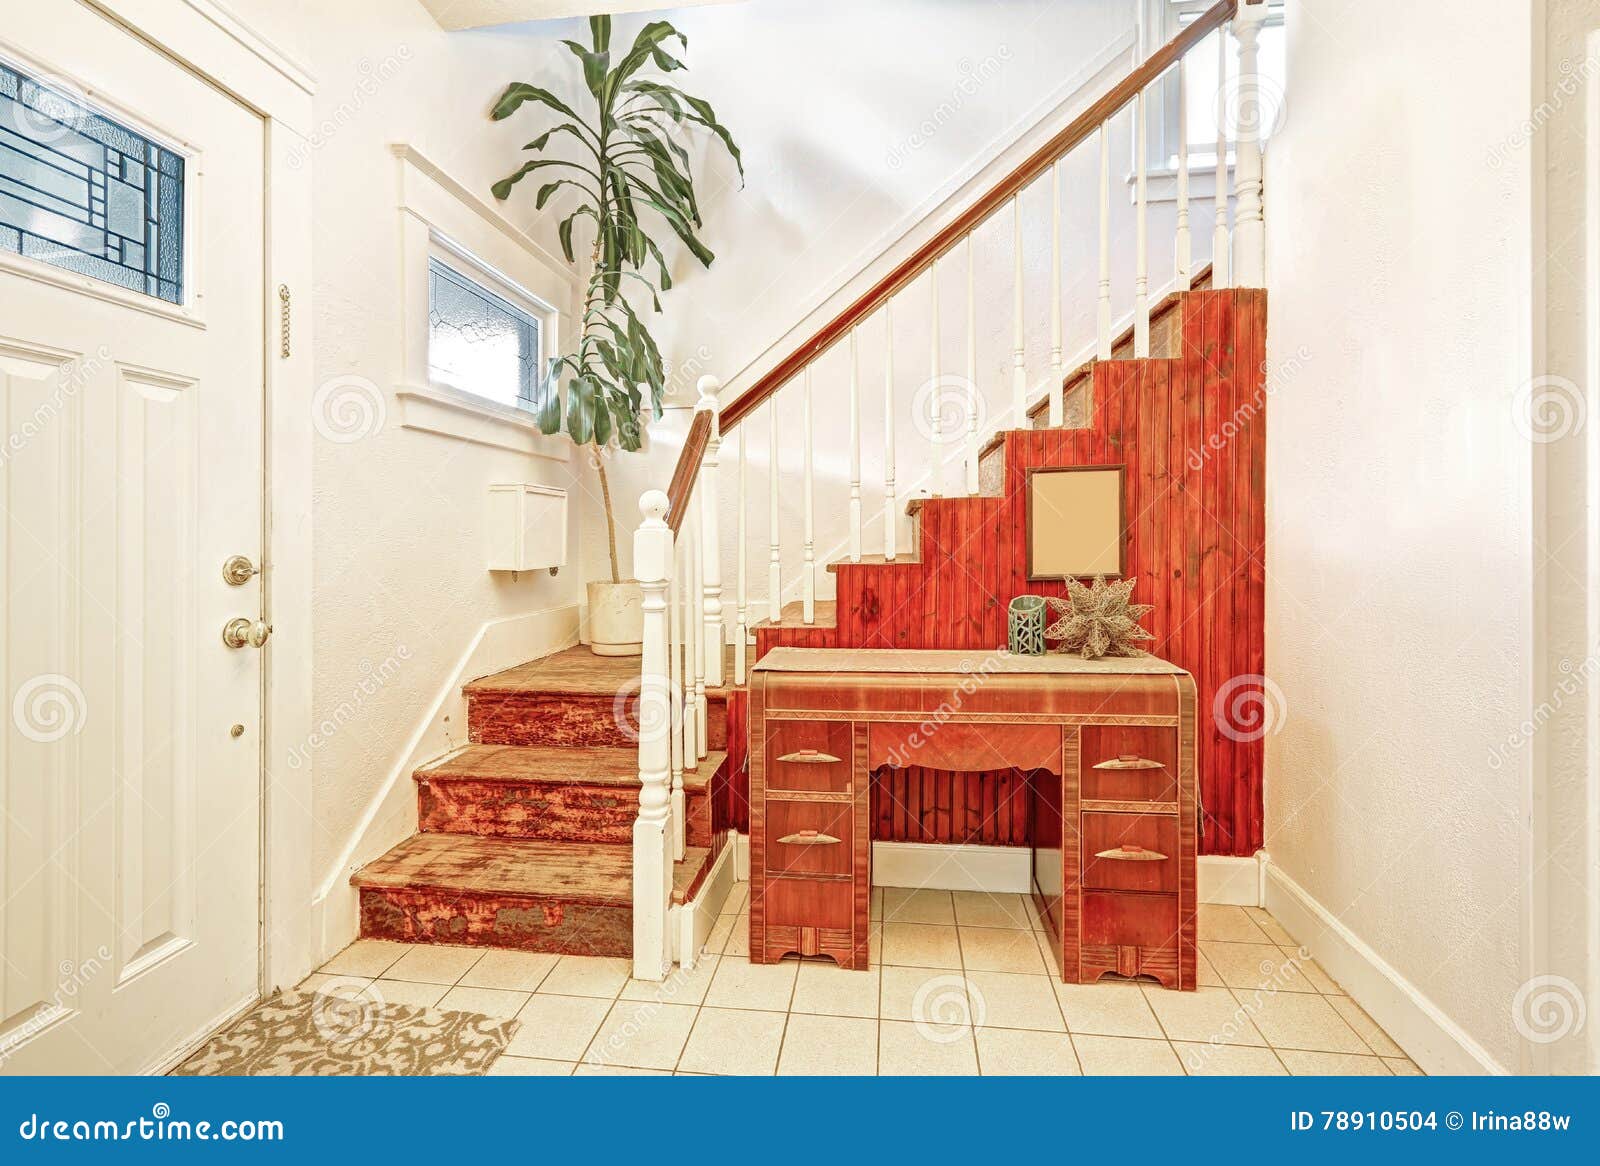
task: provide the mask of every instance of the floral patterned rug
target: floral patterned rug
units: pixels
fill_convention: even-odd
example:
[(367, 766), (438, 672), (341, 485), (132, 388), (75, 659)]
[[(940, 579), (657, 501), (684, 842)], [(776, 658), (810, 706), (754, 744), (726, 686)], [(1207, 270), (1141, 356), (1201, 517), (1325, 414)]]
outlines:
[(428, 1010), (383, 1002), (375, 991), (354, 980), (348, 987), (329, 985), (318, 992), (298, 991), (275, 994), (218, 1033), (171, 1072), (177, 1075), (307, 1076), (415, 1076), (482, 1075), (505, 1049), (519, 1022), (464, 1012)]

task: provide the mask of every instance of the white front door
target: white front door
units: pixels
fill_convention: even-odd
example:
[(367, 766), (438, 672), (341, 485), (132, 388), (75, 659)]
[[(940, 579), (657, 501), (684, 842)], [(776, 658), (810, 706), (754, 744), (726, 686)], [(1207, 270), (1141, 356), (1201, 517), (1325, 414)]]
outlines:
[[(124, 1073), (150, 1069), (258, 994), (263, 647), (227, 647), (220, 632), (231, 618), (261, 616), (260, 577), (230, 586), (222, 566), (234, 554), (259, 564), (263, 529), (264, 131), (261, 118), (76, 0), (8, 3), (0, 37), (0, 541), (0, 1072)], [(30, 85), (39, 80), (68, 99), (41, 97)]]

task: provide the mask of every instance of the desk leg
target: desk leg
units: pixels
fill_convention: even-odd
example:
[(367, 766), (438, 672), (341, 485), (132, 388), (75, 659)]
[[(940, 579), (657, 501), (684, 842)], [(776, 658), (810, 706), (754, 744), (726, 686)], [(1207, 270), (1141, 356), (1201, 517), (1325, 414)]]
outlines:
[(1082, 983), (1080, 934), (1081, 924), (1081, 880), (1082, 862), (1080, 836), (1081, 821), (1080, 816), (1080, 729), (1076, 726), (1067, 726), (1063, 729), (1061, 760), (1062, 895), (1061, 908), (1062, 927), (1061, 950), (1063, 982)]
[(854, 947), (850, 967), (861, 970), (870, 969), (870, 907), (872, 888), (871, 867), (872, 825), (870, 813), (872, 777), (869, 760), (869, 725), (863, 722), (854, 722), (852, 726), (852, 791), (854, 795), (852, 868), (853, 872), (853, 941)]

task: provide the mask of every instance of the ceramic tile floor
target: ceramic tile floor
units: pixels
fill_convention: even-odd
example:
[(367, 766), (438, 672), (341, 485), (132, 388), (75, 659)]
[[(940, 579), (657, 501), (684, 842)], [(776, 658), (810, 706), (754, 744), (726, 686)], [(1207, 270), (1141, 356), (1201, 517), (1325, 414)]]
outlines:
[(755, 966), (747, 961), (748, 884), (737, 885), (697, 967), (658, 984), (630, 980), (628, 961), (358, 940), (306, 981), (308, 989), (369, 987), (386, 1001), (520, 1018), (522, 1026), (490, 1072), (505, 1075), (676, 1074), (1002, 1075), (1027, 1074), (1417, 1074), (1419, 1068), (1314, 962), (1300, 956), (1292, 938), (1264, 909), (1203, 905), (1199, 922), (1201, 988), (1186, 994), (1134, 983), (1061, 984), (1051, 975), (1036, 914), (1026, 896), (886, 888), (873, 892), (872, 968), (866, 973), (841, 970), (824, 961)]

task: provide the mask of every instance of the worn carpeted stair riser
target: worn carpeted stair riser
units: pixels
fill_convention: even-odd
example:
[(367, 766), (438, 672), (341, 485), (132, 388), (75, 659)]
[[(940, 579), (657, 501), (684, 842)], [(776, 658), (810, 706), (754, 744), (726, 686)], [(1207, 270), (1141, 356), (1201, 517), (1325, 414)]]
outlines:
[[(622, 697), (564, 693), (541, 693), (468, 688), (468, 736), (472, 743), (593, 747), (598, 746), (637, 747), (637, 730), (630, 717), (637, 717), (635, 693)], [(708, 700), (708, 746), (713, 749), (726, 748), (726, 706), (723, 700)]]
[[(466, 778), (418, 776), (420, 831), (504, 838), (625, 844), (630, 843), (639, 805), (637, 788), (581, 784), (523, 783)], [(705, 789), (686, 790), (688, 846), (710, 846), (710, 803)]]
[(360, 894), (361, 936), (410, 943), (426, 942), (605, 957), (627, 957), (632, 954), (632, 904), (575, 903), (544, 897), (402, 888), (384, 889), (363, 888)]

